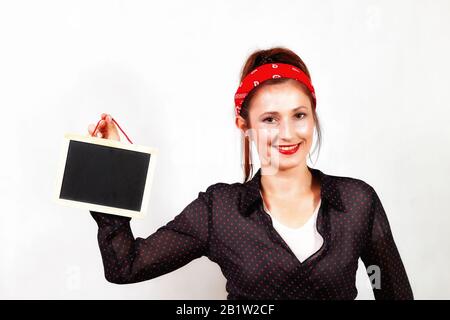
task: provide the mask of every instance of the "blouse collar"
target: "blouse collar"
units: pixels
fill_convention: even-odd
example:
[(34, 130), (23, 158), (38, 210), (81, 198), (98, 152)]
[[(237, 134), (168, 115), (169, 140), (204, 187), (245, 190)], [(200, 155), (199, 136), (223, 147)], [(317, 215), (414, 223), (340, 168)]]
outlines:
[[(336, 184), (336, 180), (338, 177), (326, 174), (319, 170), (308, 166), (308, 168), (314, 176), (318, 176), (321, 186), (321, 199), (329, 204), (339, 211), (345, 212), (346, 210), (342, 200), (340, 192)], [(243, 186), (240, 199), (240, 211), (245, 215), (249, 215), (253, 206), (257, 204), (262, 204), (262, 198), (260, 193), (261, 187), (261, 169), (260, 167), (251, 180), (244, 183), (241, 185)]]

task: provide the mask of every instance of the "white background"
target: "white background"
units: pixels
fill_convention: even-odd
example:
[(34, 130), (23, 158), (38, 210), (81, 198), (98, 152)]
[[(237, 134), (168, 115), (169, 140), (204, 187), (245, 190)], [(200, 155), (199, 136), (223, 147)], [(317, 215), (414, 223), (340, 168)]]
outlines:
[[(53, 203), (52, 199), (62, 136), (67, 132), (87, 134), (87, 124), (96, 122), (102, 112), (112, 113), (135, 143), (159, 148), (160, 154), (152, 190), (149, 215), (144, 221), (132, 221), (134, 236), (146, 237), (175, 216), (212, 183), (242, 181), (239, 134), (233, 120), (233, 97), (244, 61), (252, 51), (278, 45), (285, 46), (299, 54), (309, 67), (318, 98), (318, 113), (323, 127), (324, 141), (319, 159), (314, 166), (329, 174), (359, 178), (373, 186), (381, 198), (416, 297), (420, 299), (450, 299), (450, 217), (448, 180), (450, 172), (450, 128), (448, 124), (450, 100), (450, 1), (363, 1), (359, 0), (333, 1), (83, 1), (72, 1), (0, 1), (0, 97), (2, 144), (0, 182), (1, 211), (0, 224), (0, 298), (39, 299), (119, 298), (154, 299), (226, 299), (225, 280), (218, 266), (203, 257), (173, 272), (149, 281), (130, 285), (115, 285), (105, 281), (97, 239), (97, 226), (87, 211), (63, 207)], [(364, 269), (358, 269), (358, 299), (373, 299)]]

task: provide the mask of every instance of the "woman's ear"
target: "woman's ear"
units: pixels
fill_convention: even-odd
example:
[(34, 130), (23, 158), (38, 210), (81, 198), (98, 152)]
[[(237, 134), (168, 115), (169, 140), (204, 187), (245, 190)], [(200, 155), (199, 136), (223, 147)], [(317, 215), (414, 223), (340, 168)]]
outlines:
[(247, 121), (244, 119), (239, 115), (237, 116), (236, 117), (235, 122), (238, 129), (239, 129), (245, 134), (246, 131), (248, 130)]

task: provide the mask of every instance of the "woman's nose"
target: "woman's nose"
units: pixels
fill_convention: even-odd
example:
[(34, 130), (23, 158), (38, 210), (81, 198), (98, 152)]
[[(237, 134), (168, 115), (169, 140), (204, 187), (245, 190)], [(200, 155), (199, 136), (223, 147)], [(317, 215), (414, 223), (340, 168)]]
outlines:
[(290, 140), (293, 136), (294, 130), (294, 125), (287, 120), (283, 120), (285, 121), (282, 121), (280, 126), (279, 128), (280, 132), (279, 133), (279, 137), (284, 139), (285, 140)]

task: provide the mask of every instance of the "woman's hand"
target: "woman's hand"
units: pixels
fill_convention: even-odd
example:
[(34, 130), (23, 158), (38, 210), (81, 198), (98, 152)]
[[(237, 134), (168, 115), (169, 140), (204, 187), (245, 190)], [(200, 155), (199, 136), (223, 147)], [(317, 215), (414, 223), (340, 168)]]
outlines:
[[(111, 115), (104, 113), (101, 116), (101, 120), (96, 131), (96, 136), (102, 138), (113, 140), (120, 141), (120, 138), (117, 127), (113, 121)], [(88, 127), (88, 131), (90, 136), (92, 136), (92, 134), (96, 126), (96, 124), (90, 124)]]

